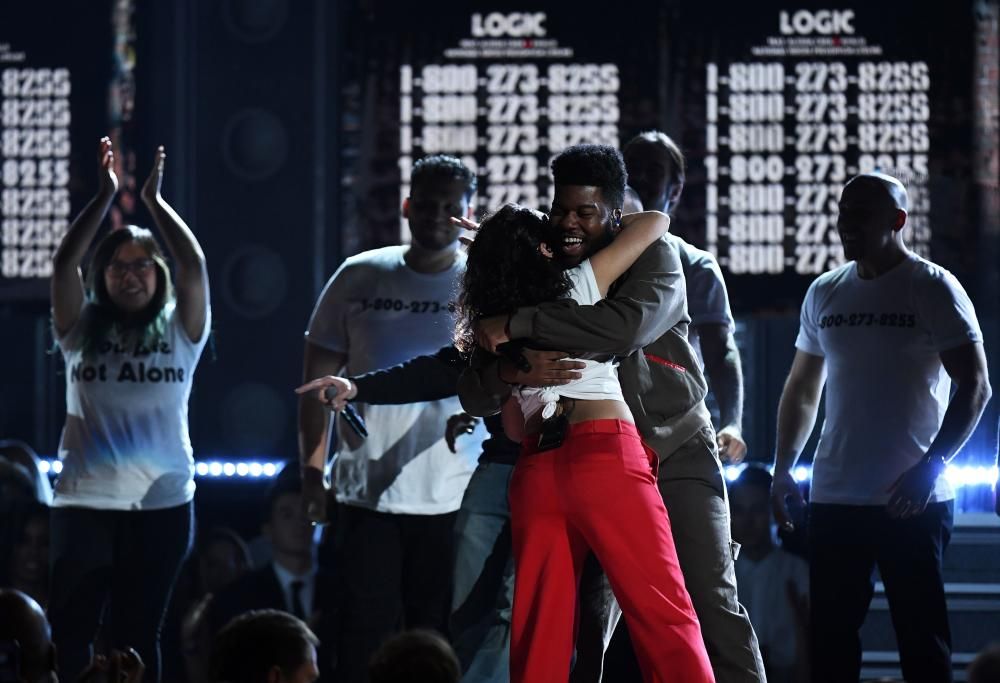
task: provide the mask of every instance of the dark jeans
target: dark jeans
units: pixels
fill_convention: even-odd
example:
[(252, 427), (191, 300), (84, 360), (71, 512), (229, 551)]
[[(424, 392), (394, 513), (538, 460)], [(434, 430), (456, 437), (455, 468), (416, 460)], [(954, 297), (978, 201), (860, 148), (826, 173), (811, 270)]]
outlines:
[(53, 508), (51, 512), (51, 591), (48, 615), (57, 652), (61, 680), (74, 681), (91, 660), (94, 643), (110, 602), (110, 621), (102, 632), (108, 647), (118, 649), (135, 648), (146, 665), (146, 680), (158, 681), (160, 676), (159, 638), (166, 609), (174, 583), (191, 544), (193, 524), (193, 504), (189, 503), (178, 507), (148, 511), (124, 511), (81, 508)]
[(481, 462), (473, 474), (464, 495), (454, 528), (455, 548), (454, 580), (451, 614), (449, 624), (452, 643), (463, 669), (462, 683), (506, 683), (509, 679), (509, 648), (514, 579), (511, 546), (510, 509), (508, 499), (508, 488), (514, 465), (494, 462)]
[(430, 628), (446, 634), (452, 587), (454, 513), (434, 515), (390, 514), (348, 505), (338, 505), (337, 566), (343, 591), (338, 650), (337, 680), (341, 683), (367, 683), (369, 659), (386, 638), (402, 628)]
[(811, 504), (809, 522), (811, 623), (810, 632), (812, 679), (818, 682), (840, 683), (859, 680), (862, 650), (859, 633), (874, 593), (873, 570), (878, 567), (884, 585), (899, 648), (903, 676), (908, 683), (947, 683), (953, 680), (950, 658), (951, 641), (942, 575), (942, 554), (950, 539), (953, 522), (953, 501), (930, 504), (922, 515), (903, 520), (890, 519), (884, 506), (864, 506)]

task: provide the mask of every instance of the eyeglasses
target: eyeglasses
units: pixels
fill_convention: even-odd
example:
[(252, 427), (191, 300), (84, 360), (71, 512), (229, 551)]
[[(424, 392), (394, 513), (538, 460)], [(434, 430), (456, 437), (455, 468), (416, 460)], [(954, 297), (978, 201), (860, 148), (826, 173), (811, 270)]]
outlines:
[(111, 261), (106, 267), (106, 272), (114, 277), (119, 278), (123, 278), (128, 271), (138, 276), (144, 275), (150, 272), (156, 264), (152, 259), (140, 259), (131, 262), (117, 261), (119, 260)]

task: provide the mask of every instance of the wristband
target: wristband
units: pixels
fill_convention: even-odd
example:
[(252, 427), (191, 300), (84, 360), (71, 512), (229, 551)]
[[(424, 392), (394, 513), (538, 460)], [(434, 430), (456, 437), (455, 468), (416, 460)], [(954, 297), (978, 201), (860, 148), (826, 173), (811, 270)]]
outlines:
[(944, 472), (947, 466), (947, 463), (942, 456), (939, 455), (935, 456), (925, 456), (924, 461), (927, 464), (933, 467), (939, 475)]

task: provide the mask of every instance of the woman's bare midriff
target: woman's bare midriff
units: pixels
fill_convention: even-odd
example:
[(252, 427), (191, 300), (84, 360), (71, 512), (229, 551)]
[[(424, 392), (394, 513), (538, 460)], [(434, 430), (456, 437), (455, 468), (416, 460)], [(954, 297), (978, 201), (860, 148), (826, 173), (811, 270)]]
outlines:
[[(573, 424), (586, 421), (604, 419), (618, 419), (634, 423), (634, 418), (625, 402), (605, 399), (599, 400), (584, 400), (562, 397), (559, 402), (558, 412), (566, 413), (569, 422)], [(526, 421), (524, 428), (524, 433), (530, 436), (540, 432), (543, 419), (540, 412)]]

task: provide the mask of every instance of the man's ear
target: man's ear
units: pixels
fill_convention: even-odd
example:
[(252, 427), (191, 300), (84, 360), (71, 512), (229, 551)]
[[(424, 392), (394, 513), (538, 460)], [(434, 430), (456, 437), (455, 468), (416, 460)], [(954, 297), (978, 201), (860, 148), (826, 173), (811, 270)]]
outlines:
[(401, 211), (402, 217), (408, 219), (409, 217), (409, 211), (410, 199), (408, 196), (403, 202)]
[(902, 230), (905, 225), (908, 216), (907, 212), (903, 209), (897, 209), (896, 218), (895, 222), (892, 229), (895, 232)]
[(281, 683), (283, 678), (282, 672), (279, 666), (275, 665), (268, 670), (267, 676), (267, 683)]
[(678, 183), (673, 185), (672, 185), (668, 195), (669, 206), (673, 208), (675, 204), (679, 201), (681, 194), (683, 190), (683, 183)]

